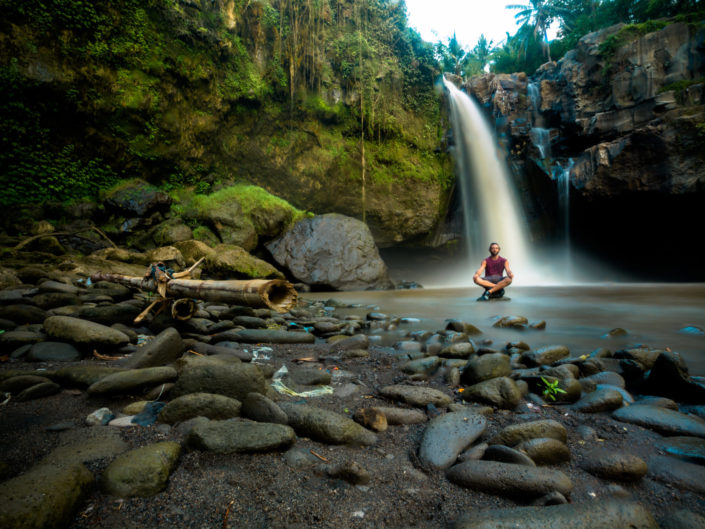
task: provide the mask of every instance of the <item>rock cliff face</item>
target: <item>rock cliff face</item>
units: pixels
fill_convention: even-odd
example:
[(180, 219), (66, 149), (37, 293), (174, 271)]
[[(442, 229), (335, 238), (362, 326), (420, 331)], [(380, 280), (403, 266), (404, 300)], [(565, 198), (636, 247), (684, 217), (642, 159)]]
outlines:
[(618, 25), (582, 37), (576, 49), (567, 53), (560, 61), (545, 64), (529, 79), (523, 74), (481, 76), (470, 80), (465, 87), (492, 112), (500, 139), (508, 150), (519, 188), (524, 190), (535, 231), (548, 238), (558, 230), (557, 185), (560, 175), (569, 174), (572, 238), (581, 246), (621, 266), (626, 264), (626, 256), (646, 254), (655, 258), (635, 267), (643, 276), (700, 279), (703, 275), (663, 263), (671, 248), (689, 242), (683, 232), (686, 225), (697, 222), (697, 205), (705, 197), (705, 29), (703, 24), (674, 23), (636, 38), (633, 27)]

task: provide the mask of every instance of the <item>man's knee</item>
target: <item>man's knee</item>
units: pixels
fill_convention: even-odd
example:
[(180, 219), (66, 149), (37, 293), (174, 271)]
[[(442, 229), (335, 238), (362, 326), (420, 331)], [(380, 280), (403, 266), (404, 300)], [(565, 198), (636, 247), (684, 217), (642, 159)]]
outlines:
[(507, 277), (506, 276), (505, 281), (507, 286), (511, 284), (513, 280), (511, 279), (513, 278)]

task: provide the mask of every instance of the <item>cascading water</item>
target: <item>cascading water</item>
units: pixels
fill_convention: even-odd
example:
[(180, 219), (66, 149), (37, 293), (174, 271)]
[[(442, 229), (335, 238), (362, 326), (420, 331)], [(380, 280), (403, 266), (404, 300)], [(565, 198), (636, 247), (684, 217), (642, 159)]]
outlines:
[(570, 174), (574, 164), (573, 158), (569, 158), (568, 163), (565, 167), (557, 166), (554, 170), (554, 178), (557, 184), (559, 213), (562, 221), (562, 245), (564, 249), (564, 273), (566, 279), (571, 279), (573, 275), (572, 252), (571, 248), (570, 227)]
[(454, 138), (454, 155), (463, 203), (466, 237), (468, 241), (469, 255), (472, 267), (477, 267), (488, 254), (487, 248), (491, 242), (497, 241), (502, 248), (502, 255), (507, 258), (520, 283), (526, 283), (531, 267), (527, 243), (529, 236), (521, 205), (517, 199), (503, 155), (499, 153), (499, 148), (495, 141), (490, 127), (483, 117), (481, 109), (473, 100), (447, 80), (443, 80), (449, 96), (451, 122)]

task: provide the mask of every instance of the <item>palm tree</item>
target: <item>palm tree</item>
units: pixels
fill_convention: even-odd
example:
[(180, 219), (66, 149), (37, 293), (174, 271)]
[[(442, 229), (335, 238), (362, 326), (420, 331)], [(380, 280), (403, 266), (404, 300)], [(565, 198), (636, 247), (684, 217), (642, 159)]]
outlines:
[(534, 37), (541, 36), (547, 53), (548, 60), (551, 61), (550, 48), (547, 37), (547, 29), (555, 18), (565, 15), (567, 11), (565, 8), (556, 6), (552, 0), (529, 0), (529, 3), (523, 5), (519, 4), (507, 5), (506, 9), (515, 9), (520, 11), (515, 16), (517, 23), (524, 27), (533, 27), (533, 33)]

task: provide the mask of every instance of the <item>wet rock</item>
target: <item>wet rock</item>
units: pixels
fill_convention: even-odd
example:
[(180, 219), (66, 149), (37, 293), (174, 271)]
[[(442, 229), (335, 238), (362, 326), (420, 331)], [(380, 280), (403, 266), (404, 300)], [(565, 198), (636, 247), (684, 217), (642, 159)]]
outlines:
[(582, 398), (571, 406), (572, 409), (585, 413), (595, 413), (615, 410), (621, 407), (623, 403), (623, 397), (621, 393), (615, 389), (599, 389), (582, 397)]
[(430, 356), (408, 361), (400, 367), (401, 371), (407, 374), (418, 374), (431, 375), (437, 371), (441, 364), (441, 359), (437, 356)]
[(371, 408), (385, 415), (388, 426), (389, 425), (420, 424), (427, 421), (427, 415), (420, 410), (394, 407), (378, 407)]
[(29, 375), (22, 375), (12, 376), (0, 382), (0, 392), (8, 392), (15, 395), (30, 387), (43, 383), (52, 382), (49, 378), (41, 376), (28, 374)]
[(516, 448), (525, 453), (538, 465), (552, 465), (570, 461), (570, 450), (564, 443), (556, 439), (548, 438), (536, 438), (521, 442)]
[(37, 344), (46, 339), (46, 336), (39, 332), (35, 332), (23, 330), (14, 330), (12, 331), (6, 332), (0, 335), (0, 350), (5, 351), (10, 351), (23, 346)]
[(315, 337), (313, 334), (306, 332), (284, 331), (280, 330), (258, 329), (247, 329), (238, 331), (234, 335), (234, 341), (242, 343), (251, 343), (295, 344), (308, 343), (315, 343)]
[(82, 319), (65, 316), (50, 316), (44, 322), (44, 327), (49, 336), (57, 339), (71, 342), (83, 345), (99, 345), (120, 347), (129, 343), (129, 337), (119, 331), (103, 325)]
[(682, 436), (664, 438), (654, 444), (656, 447), (667, 452), (671, 455), (691, 460), (705, 466), (705, 439), (696, 437)]
[(90, 386), (87, 391), (89, 395), (103, 395), (130, 394), (165, 382), (169, 382), (173, 380), (177, 377), (177, 371), (171, 367), (154, 367), (141, 369), (123, 371), (106, 376), (101, 379)]
[(441, 415), (430, 421), (424, 432), (419, 450), (419, 458), (425, 464), (437, 469), (444, 469), (450, 467), (456, 460), (459, 454), (479, 437), (486, 430), (486, 420), (482, 415), (478, 415), (471, 411), (460, 411)]
[(89, 495), (94, 483), (93, 474), (82, 464), (75, 463), (62, 466), (40, 465), (17, 477), (8, 480), (0, 484), (0, 495), (3, 499), (0, 511), (0, 526), (9, 529), (53, 528), (69, 526), (84, 499)]
[(461, 463), (450, 468), (446, 474), (450, 481), (461, 486), (482, 492), (520, 498), (533, 498), (542, 496), (556, 490), (567, 497), (572, 490), (573, 486), (569, 477), (560, 471), (541, 467), (533, 467), (508, 463), (481, 460), (477, 461), (472, 460)]
[(656, 350), (644, 347), (638, 347), (616, 351), (613, 356), (613, 358), (634, 360), (644, 366), (647, 370), (652, 368), (658, 358), (664, 351), (660, 350)]
[(508, 377), (512, 372), (509, 355), (501, 353), (488, 354), (475, 356), (470, 358), (461, 372), (461, 383), (471, 385), (498, 377)]
[(679, 407), (677, 403), (670, 399), (663, 397), (646, 396), (638, 399), (634, 404), (640, 405), (644, 405), (667, 408), (673, 410), (678, 411)]
[(580, 467), (592, 474), (605, 479), (621, 481), (636, 481), (642, 478), (649, 471), (646, 462), (635, 455), (610, 449), (594, 449), (584, 454), (580, 463)]
[(139, 305), (130, 302), (114, 303), (92, 307), (82, 307), (75, 316), (79, 318), (108, 326), (119, 323), (129, 326), (142, 310)]
[(609, 528), (660, 529), (658, 525), (650, 513), (643, 507), (637, 503), (610, 500), (540, 507), (522, 507), (495, 509), (463, 515), (453, 524), (453, 529), (495, 529), (517, 527), (524, 529), (590, 529)]
[(680, 435), (701, 437), (705, 437), (705, 420), (668, 409), (659, 407), (639, 405), (635, 405), (619, 409), (612, 413), (612, 417), (620, 421), (638, 425), (668, 435)]
[(265, 452), (285, 450), (294, 444), (296, 437), (294, 430), (286, 425), (270, 423), (260, 423), (237, 419), (227, 419), (229, 420), (203, 422), (195, 425), (186, 437), (185, 445), (192, 449), (221, 453)]
[(482, 331), (475, 326), (469, 323), (456, 320), (449, 320), (446, 325), (446, 330), (452, 330), (457, 332), (464, 333), (470, 336), (482, 334)]
[(0, 318), (6, 319), (21, 325), (29, 323), (31, 324), (44, 322), (47, 317), (47, 312), (35, 306), (27, 304), (14, 304), (12, 305), (0, 306)]
[(370, 473), (358, 463), (353, 461), (349, 461), (341, 463), (326, 466), (326, 472), (329, 477), (343, 480), (354, 485), (367, 485), (370, 481)]
[(162, 491), (166, 486), (169, 476), (176, 467), (181, 450), (180, 444), (172, 442), (161, 442), (132, 450), (119, 456), (105, 469), (101, 478), (101, 486), (106, 493), (124, 498), (133, 496), (146, 497), (152, 496)]
[(610, 338), (614, 337), (621, 337), (627, 335), (628, 333), (625, 329), (621, 328), (613, 328), (602, 336)]
[(606, 384), (616, 386), (621, 388), (625, 388), (626, 386), (624, 378), (617, 373), (610, 371), (605, 371), (598, 373), (582, 378), (580, 382), (588, 381), (596, 385), (601, 384)]
[(687, 366), (678, 353), (665, 352), (660, 354), (654, 364), (646, 381), (646, 391), (651, 394), (670, 398), (678, 402), (701, 404), (705, 403), (705, 384), (692, 379), (688, 374)]
[(133, 369), (162, 366), (172, 363), (180, 357), (185, 348), (182, 338), (176, 329), (172, 327), (166, 329), (150, 340), (129, 357), (123, 364), (124, 367)]
[(25, 358), (27, 361), (42, 362), (69, 362), (81, 360), (82, 355), (75, 347), (70, 344), (59, 342), (41, 342), (33, 345), (27, 353)]
[(377, 436), (373, 433), (347, 417), (340, 414), (312, 406), (296, 404), (288, 402), (282, 402), (279, 406), (287, 414), (288, 422), (300, 436), (306, 436), (318, 441), (336, 444), (371, 445), (377, 442)]
[(452, 402), (452, 398), (446, 394), (438, 390), (432, 388), (406, 385), (394, 385), (381, 388), (379, 391), (382, 396), (386, 398), (407, 403), (413, 406), (422, 407), (426, 407), (429, 403), (437, 407), (446, 407)]
[(504, 328), (512, 328), (521, 329), (526, 327), (528, 323), (528, 319), (522, 316), (505, 316), (496, 321), (493, 325), (493, 327)]
[(551, 346), (547, 346), (534, 351), (527, 351), (521, 355), (521, 362), (528, 366), (535, 366), (549, 364), (553, 363), (569, 356), (570, 352), (566, 346), (560, 345), (555, 345)]
[(482, 459), (487, 460), (535, 467), (536, 465), (534, 460), (521, 451), (502, 445), (494, 444), (496, 445), (489, 445), (483, 454)]
[(579, 378), (579, 369), (576, 365), (572, 364), (565, 364), (541, 370), (540, 373), (543, 376), (551, 376), (560, 379)]
[(32, 301), (40, 308), (46, 310), (69, 305), (79, 305), (81, 302), (76, 294), (52, 292), (50, 293), (44, 293), (33, 296)]
[(172, 424), (190, 419), (198, 416), (202, 416), (211, 419), (227, 419), (240, 416), (241, 404), (238, 400), (221, 395), (206, 393), (192, 393), (178, 397), (166, 404), (159, 414), (158, 421), (168, 424)]
[(64, 386), (86, 388), (103, 378), (109, 375), (124, 371), (126, 369), (107, 366), (102, 366), (86, 364), (72, 366), (62, 367), (48, 375), (48, 377)]
[(42, 398), (53, 395), (61, 391), (61, 387), (53, 382), (44, 382), (27, 388), (20, 392), (15, 398), (16, 401), (21, 402)]
[(521, 400), (521, 393), (516, 383), (511, 379), (507, 377), (498, 377), (467, 387), (462, 394), (463, 399), (468, 401), (481, 402), (505, 409), (515, 409)]
[(369, 340), (367, 336), (368, 335), (359, 334), (339, 339), (332, 344), (331, 351), (363, 350), (367, 350), (369, 346)]
[(659, 481), (671, 484), (677, 487), (695, 492), (701, 494), (705, 494), (705, 483), (703, 480), (703, 467), (700, 465), (684, 461), (668, 456), (652, 456), (649, 460), (648, 464), (649, 472), (649, 477)]
[(288, 424), (288, 418), (285, 412), (273, 401), (260, 393), (253, 392), (248, 393), (242, 404), (241, 414), (249, 419), (260, 422), (280, 424)]
[(285, 377), (287, 381), (302, 385), (323, 385), (330, 384), (331, 380), (331, 373), (323, 369), (312, 367), (305, 367), (303, 368), (292, 368)]
[(467, 358), (472, 354), (476, 352), (475, 346), (473, 342), (458, 342), (451, 345), (442, 349), (437, 355), (444, 358), (458, 358), (462, 359)]
[(567, 432), (564, 426), (560, 423), (554, 420), (540, 420), (515, 424), (506, 427), (489, 441), (492, 444), (500, 444), (508, 446), (514, 446), (523, 441), (538, 438), (549, 438), (556, 439), (564, 443), (567, 441)]
[(386, 431), (388, 427), (387, 418), (385, 414), (377, 409), (373, 408), (358, 408), (354, 414), (353, 419), (354, 420), (366, 428), (376, 432), (381, 432)]
[(338, 214), (327, 214), (301, 220), (282, 236), (266, 244), (267, 248), (278, 263), (288, 268), (294, 277), (310, 285), (319, 285), (331, 287), (338, 290), (362, 290), (372, 288), (392, 288), (393, 285), (388, 276), (387, 267), (381, 259), (369, 229), (365, 224), (355, 219)]
[(177, 368), (179, 372), (179, 376), (170, 394), (175, 397), (192, 393), (214, 393), (234, 398), (242, 402), (248, 393), (255, 392), (264, 394), (266, 390), (264, 376), (261, 370), (257, 365), (246, 363), (227, 363), (208, 357), (202, 358), (181, 358), (177, 363)]

